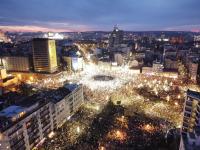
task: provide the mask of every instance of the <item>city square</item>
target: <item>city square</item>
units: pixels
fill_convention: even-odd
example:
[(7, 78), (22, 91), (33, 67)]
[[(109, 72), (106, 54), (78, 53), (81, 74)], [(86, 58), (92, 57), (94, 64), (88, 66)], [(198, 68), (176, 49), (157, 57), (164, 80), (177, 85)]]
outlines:
[(178, 0), (174, 1), (154, 0), (73, 0), (17, 0), (1, 0), (0, 5), (0, 150), (200, 150), (200, 19), (200, 1), (194, 0)]
[[(69, 149), (78, 148), (93, 149), (94, 147), (99, 150), (102, 146), (105, 147), (109, 144), (109, 149), (113, 148), (122, 141), (126, 141), (125, 143), (121, 143), (121, 146), (127, 147), (126, 144), (129, 138), (133, 138), (131, 141), (136, 142), (135, 146), (143, 147), (144, 146), (137, 141), (141, 135), (139, 134), (134, 138), (130, 135), (127, 136), (132, 129), (128, 126), (126, 116), (130, 121), (130, 125), (132, 121), (138, 121), (138, 123), (132, 125), (139, 130), (131, 132), (140, 132), (140, 130), (149, 132), (149, 139), (146, 143), (146, 145), (152, 145), (151, 143), (157, 134), (156, 132), (162, 132), (159, 138), (163, 138), (163, 143), (158, 143), (165, 147), (165, 137), (168, 131), (172, 129), (179, 129), (181, 126), (181, 118), (184, 100), (185, 91), (181, 90), (184, 85), (179, 82), (177, 78), (170, 78), (159, 76), (140, 75), (129, 69), (117, 71), (117, 68), (107, 70), (107, 68), (98, 69), (98, 66), (92, 65), (92, 69), (71, 75), (68, 75), (68, 80), (72, 82), (76, 82), (84, 85), (85, 104), (79, 109), (78, 113), (71, 117), (59, 131), (55, 135), (51, 140), (47, 140), (48, 142), (44, 144), (44, 148), (54, 149), (59, 147)], [(90, 133), (91, 128), (95, 128), (96, 126), (94, 122), (102, 112), (106, 107), (110, 100), (116, 108), (118, 105), (118, 101), (120, 101), (120, 105), (123, 109), (122, 117), (118, 117), (118, 113), (107, 120), (117, 119), (117, 121), (113, 120), (114, 121), (109, 123), (103, 128), (108, 128), (106, 131), (102, 131), (97, 139), (90, 145), (82, 139), (88, 138), (92, 138), (86, 133)], [(93, 82), (93, 76), (98, 74), (108, 76), (114, 76), (114, 81), (97, 81)], [(129, 77), (123, 77), (122, 75), (125, 71), (129, 72)], [(68, 142), (71, 147), (67, 147), (64, 143)], [(117, 127), (108, 127), (113, 124)], [(108, 117), (107, 115), (98, 118)], [(135, 116), (139, 119), (134, 120)], [(80, 140), (83, 140), (79, 146)], [(100, 147), (96, 147), (98, 143)], [(125, 128), (127, 130), (122, 132)], [(114, 140), (116, 136), (117, 140)]]

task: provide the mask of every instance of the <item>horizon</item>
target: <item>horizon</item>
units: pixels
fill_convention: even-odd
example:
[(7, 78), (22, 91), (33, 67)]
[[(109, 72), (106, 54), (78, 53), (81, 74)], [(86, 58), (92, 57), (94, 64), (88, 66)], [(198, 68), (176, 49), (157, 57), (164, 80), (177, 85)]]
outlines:
[(58, 1), (54, 0), (46, 0), (42, 1), (38, 0), (21, 0), (17, 1), (13, 0), (2, 0), (0, 7), (0, 29), (4, 31), (15, 32), (78, 32), (101, 31), (112, 31), (114, 25), (117, 24), (119, 28), (125, 31), (139, 31), (143, 32), (148, 31), (177, 31), (196, 32), (200, 32), (200, 22), (199, 17), (200, 11), (198, 7), (200, 5), (200, 1), (196, 0), (175, 0), (177, 1), (170, 0), (166, 1), (162, 0), (153, 0), (149, 1), (143, 0), (139, 1), (133, 0), (117, 0), (113, 1), (101, 0), (79, 0), (75, 1), (71, 0), (66, 1), (62, 0)]
[[(15, 30), (16, 31), (12, 30), (5, 30), (0, 28), (0, 32), (1, 31), (5, 33), (7, 32), (10, 33), (49, 33), (47, 32), (52, 33), (79, 33), (94, 32), (111, 32), (114, 30), (90, 30), (86, 31), (88, 30), (84, 31), (50, 31), (52, 30), (43, 31), (45, 30), (41, 31), (43, 30), (39, 31), (31, 31)], [(186, 31), (188, 30), (183, 31), (185, 30), (145, 30), (137, 31), (131, 30), (133, 31), (129, 30), (123, 30), (121, 27), (120, 30), (122, 30), (124, 32), (185, 32), (196, 33), (200, 33), (200, 31), (188, 31), (190, 30)]]

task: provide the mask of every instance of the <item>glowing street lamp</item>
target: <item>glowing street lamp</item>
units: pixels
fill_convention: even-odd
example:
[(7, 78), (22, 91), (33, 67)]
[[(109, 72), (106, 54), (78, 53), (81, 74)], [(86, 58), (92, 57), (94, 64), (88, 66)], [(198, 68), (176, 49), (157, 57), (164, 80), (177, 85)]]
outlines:
[(77, 133), (80, 133), (80, 127), (78, 125), (77, 129)]
[(96, 106), (96, 110), (98, 111), (99, 110), (99, 106)]
[(105, 147), (101, 146), (100, 149), (101, 150), (105, 150)]
[(170, 96), (168, 94), (167, 99), (168, 102), (170, 100)]
[(29, 78), (31, 82), (32, 80), (33, 82), (33, 76), (32, 76)]
[(17, 76), (19, 79), (20, 81), (22, 78), (21, 74), (18, 74)]

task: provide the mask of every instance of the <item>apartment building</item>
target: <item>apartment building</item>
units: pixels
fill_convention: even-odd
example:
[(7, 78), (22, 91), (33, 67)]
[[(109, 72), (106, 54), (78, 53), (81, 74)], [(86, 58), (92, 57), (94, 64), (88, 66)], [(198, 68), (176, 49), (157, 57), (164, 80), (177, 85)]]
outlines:
[(185, 102), (183, 120), (181, 132), (182, 133), (181, 136), (180, 146), (179, 150), (195, 150), (200, 149), (200, 93), (195, 91), (188, 90)]
[(11, 150), (30, 150), (36, 147), (40, 144), (43, 143), (47, 136), (51, 134), (54, 130), (60, 127), (69, 117), (75, 113), (84, 101), (83, 96), (83, 90), (82, 85), (70, 84), (61, 88), (32, 96), (25, 100), (15, 105), (12, 105), (0, 111), (0, 149)]

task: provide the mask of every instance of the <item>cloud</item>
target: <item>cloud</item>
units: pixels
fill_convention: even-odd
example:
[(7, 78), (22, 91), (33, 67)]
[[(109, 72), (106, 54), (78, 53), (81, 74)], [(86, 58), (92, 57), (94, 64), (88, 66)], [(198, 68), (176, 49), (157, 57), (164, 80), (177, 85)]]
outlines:
[(161, 30), (172, 27), (176, 27), (181, 26), (187, 24), (200, 24), (200, 10), (199, 8), (200, 4), (200, 0), (1, 0), (0, 11), (0, 26), (37, 26), (43, 28), (73, 30), (78, 30), (82, 31), (91, 30), (111, 30), (114, 24), (118, 24), (122, 28), (126, 30)]
[(0, 26), (0, 30), (6, 31), (17, 32), (36, 32), (40, 31), (47, 32), (51, 31), (52, 32), (62, 32), (66, 31), (68, 32), (71, 30), (58, 29), (52, 28), (48, 28), (36, 26)]

